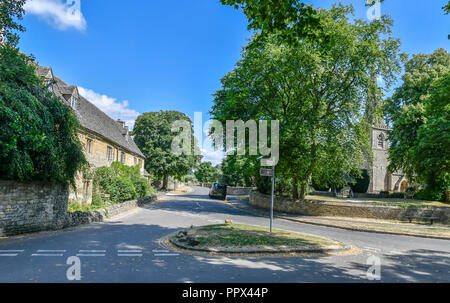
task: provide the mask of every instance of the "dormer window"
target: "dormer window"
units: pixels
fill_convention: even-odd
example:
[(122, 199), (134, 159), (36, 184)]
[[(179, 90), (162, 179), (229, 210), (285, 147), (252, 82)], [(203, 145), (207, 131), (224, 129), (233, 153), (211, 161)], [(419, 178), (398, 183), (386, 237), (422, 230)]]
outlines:
[(76, 109), (78, 104), (78, 99), (76, 97), (72, 96), (71, 101), (71, 107), (74, 109)]
[(54, 89), (53, 91), (53, 84), (52, 80), (47, 80), (46, 79), (45, 84), (47, 87), (49, 91), (53, 93)]

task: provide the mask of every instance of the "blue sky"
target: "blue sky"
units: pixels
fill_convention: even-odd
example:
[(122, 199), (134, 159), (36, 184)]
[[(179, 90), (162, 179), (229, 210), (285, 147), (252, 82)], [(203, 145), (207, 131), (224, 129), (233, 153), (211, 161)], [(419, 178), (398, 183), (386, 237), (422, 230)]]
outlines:
[[(28, 0), (26, 6), (27, 14), (22, 22), (28, 30), (22, 35), (20, 47), (23, 52), (34, 55), (41, 65), (53, 67), (55, 73), (70, 85), (77, 85), (88, 99), (114, 118), (121, 118), (131, 123), (139, 113), (162, 110), (180, 110), (193, 118), (195, 112), (204, 112), (203, 121), (208, 119), (208, 112), (212, 104), (212, 95), (220, 86), (220, 79), (231, 70), (240, 56), (241, 49), (251, 35), (247, 30), (247, 21), (242, 12), (220, 4), (219, 0), (134, 0), (128, 1), (80, 0), (80, 10), (75, 6), (69, 7), (64, 0)], [(381, 13), (391, 15), (395, 22), (392, 34), (402, 40), (402, 51), (409, 53), (429, 53), (440, 47), (449, 50), (450, 16), (445, 16), (441, 8), (447, 0), (412, 0), (408, 1), (386, 0), (381, 6)], [(355, 7), (357, 18), (367, 18), (363, 0), (341, 1), (346, 4), (352, 3)], [(304, 1), (328, 9), (334, 1), (324, 0)], [(218, 153), (206, 153), (206, 159), (216, 161), (222, 156)]]

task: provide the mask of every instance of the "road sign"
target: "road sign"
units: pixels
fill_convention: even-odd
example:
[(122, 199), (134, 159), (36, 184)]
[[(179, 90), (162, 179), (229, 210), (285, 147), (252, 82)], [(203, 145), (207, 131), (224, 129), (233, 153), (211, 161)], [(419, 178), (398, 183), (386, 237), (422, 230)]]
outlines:
[(273, 170), (271, 169), (265, 169), (261, 168), (260, 171), (260, 175), (263, 176), (268, 177), (272, 177), (272, 174)]

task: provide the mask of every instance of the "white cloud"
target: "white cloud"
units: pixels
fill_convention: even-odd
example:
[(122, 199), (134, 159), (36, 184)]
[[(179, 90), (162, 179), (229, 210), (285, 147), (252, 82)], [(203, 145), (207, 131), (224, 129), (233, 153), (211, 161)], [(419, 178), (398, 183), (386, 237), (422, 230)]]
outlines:
[(221, 164), (223, 159), (225, 158), (225, 153), (222, 151), (221, 150), (215, 151), (211, 148), (212, 149), (202, 149), (202, 156), (203, 154), (202, 162), (211, 162), (214, 166), (218, 164)]
[(29, 0), (24, 4), (25, 13), (37, 15), (56, 27), (61, 30), (65, 30), (72, 27), (82, 31), (86, 29), (87, 23), (81, 11), (80, 0), (63, 0)]
[(103, 94), (98, 94), (92, 90), (81, 87), (78, 87), (79, 93), (85, 98), (92, 103), (109, 116), (114, 119), (120, 119), (126, 122), (126, 124), (131, 130), (134, 126), (135, 120), (139, 116), (139, 112), (129, 108), (129, 104), (127, 100), (120, 102), (116, 99)]

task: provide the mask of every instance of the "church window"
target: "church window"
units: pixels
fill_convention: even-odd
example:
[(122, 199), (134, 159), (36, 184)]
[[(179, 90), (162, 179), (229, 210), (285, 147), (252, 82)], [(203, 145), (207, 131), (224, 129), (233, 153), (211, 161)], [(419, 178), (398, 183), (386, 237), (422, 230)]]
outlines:
[(380, 134), (378, 137), (378, 147), (383, 148), (384, 148), (385, 138), (383, 134)]

